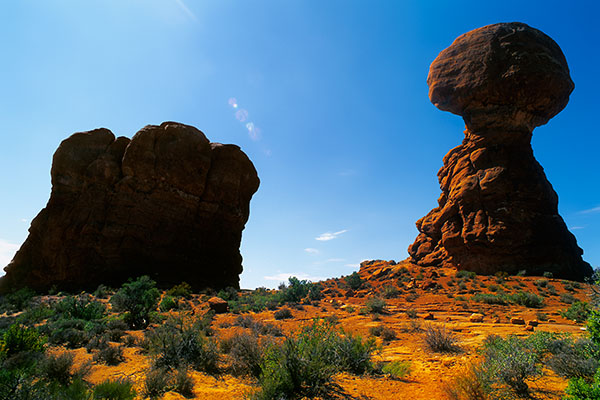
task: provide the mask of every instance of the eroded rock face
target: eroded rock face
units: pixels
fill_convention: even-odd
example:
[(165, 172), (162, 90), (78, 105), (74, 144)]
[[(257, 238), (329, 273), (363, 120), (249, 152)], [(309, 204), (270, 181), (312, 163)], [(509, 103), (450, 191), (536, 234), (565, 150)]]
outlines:
[(443, 166), (438, 173), (442, 193), (438, 201), (439, 206), (416, 223), (420, 233), (409, 249), (412, 261), (424, 266), (451, 266), (486, 274), (502, 271), (514, 274), (524, 269), (528, 274), (553, 273), (555, 277), (580, 280), (592, 273), (591, 266), (582, 260), (583, 252), (557, 212), (558, 198), (539, 163), (534, 159), (531, 142), (533, 128), (545, 123), (564, 108), (574, 87), (564, 55), (556, 43), (540, 31), (521, 23), (500, 23), (477, 29), (458, 37), (451, 46), (440, 53), (431, 65), (428, 80), (430, 100), (439, 108), (462, 116), (466, 123), (465, 138), (462, 144), (453, 149), (444, 157)]
[(145, 274), (151, 276), (163, 287), (186, 281), (195, 288), (211, 287), (217, 289), (229, 286), (238, 287), (242, 258), (239, 251), (242, 231), (248, 219), (250, 199), (260, 184), (254, 165), (237, 146), (209, 142), (202, 132), (193, 127), (166, 121), (159, 126), (145, 126), (131, 139), (115, 136), (107, 129), (76, 133), (62, 142), (54, 155), (52, 169), (52, 193), (47, 205), (32, 222), (29, 236), (6, 269), (6, 276), (0, 279), (0, 291), (4, 292), (26, 286), (42, 291), (54, 287), (70, 290), (92, 289), (101, 284), (118, 285), (129, 278)]

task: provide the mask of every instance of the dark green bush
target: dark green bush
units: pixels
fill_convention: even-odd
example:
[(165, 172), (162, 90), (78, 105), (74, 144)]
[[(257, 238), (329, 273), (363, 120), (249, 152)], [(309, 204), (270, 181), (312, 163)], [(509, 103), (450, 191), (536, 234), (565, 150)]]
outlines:
[(117, 365), (124, 361), (123, 350), (121, 345), (106, 345), (99, 349), (97, 353), (93, 357), (94, 361), (101, 362), (113, 366)]
[(33, 328), (29, 328), (19, 324), (13, 324), (4, 333), (0, 341), (0, 361), (4, 360), (23, 352), (34, 353), (40, 353), (44, 351), (44, 345), (46, 341), (45, 337), (39, 333), (37, 329)]
[(591, 382), (585, 379), (581, 378), (575, 378), (570, 380), (567, 387), (565, 391), (566, 395), (562, 400), (595, 400), (600, 399), (600, 369), (596, 374)]
[(390, 285), (386, 285), (381, 289), (381, 294), (384, 298), (389, 299), (396, 298), (400, 295), (400, 291), (394, 286)]
[(355, 373), (364, 373), (372, 370), (371, 355), (375, 348), (374, 340), (363, 341), (359, 336), (347, 335), (341, 331), (336, 331), (331, 324), (316, 319), (312, 325), (304, 327), (299, 333), (287, 339), (282, 346), (271, 346), (263, 358), (259, 380), (262, 389), (253, 395), (253, 399), (287, 399), (316, 396), (322, 396), (326, 397), (332, 388), (332, 376), (339, 371), (347, 371)]
[(160, 368), (175, 369), (183, 365), (189, 365), (198, 370), (210, 373), (218, 373), (218, 360), (219, 356), (215, 342), (206, 336), (206, 322), (201, 319), (192, 320), (182, 317), (171, 317), (165, 323), (146, 334), (146, 339), (150, 353), (154, 358), (153, 362), (155, 367)]
[(236, 375), (249, 375), (258, 378), (261, 372), (261, 363), (262, 363), (265, 350), (261, 344), (257, 336), (244, 333), (240, 333), (228, 339), (228, 353), (231, 360), (231, 366), (232, 372)]
[(582, 323), (586, 321), (589, 317), (592, 311), (592, 307), (589, 303), (577, 301), (571, 305), (568, 309), (560, 312), (561, 315), (566, 318), (574, 321), (578, 323)]
[(15, 312), (20, 311), (24, 309), (30, 305), (31, 301), (35, 295), (34, 291), (28, 288), (23, 288), (8, 294), (0, 298), (0, 313), (5, 311), (10, 312)]
[(70, 353), (65, 352), (58, 355), (47, 355), (40, 361), (39, 365), (40, 375), (45, 378), (63, 385), (67, 385), (71, 382), (73, 375), (70, 373), (73, 366), (74, 355)]
[(194, 393), (193, 388), (194, 388), (194, 384), (193, 380), (186, 367), (180, 367), (175, 373), (173, 379), (173, 390), (178, 393), (187, 398), (191, 398), (194, 397)]
[(259, 312), (266, 309), (275, 310), (280, 303), (280, 292), (272, 291), (263, 287), (260, 287), (251, 292), (240, 296), (235, 300), (229, 301), (230, 310), (235, 313), (246, 312), (250, 311)]
[(560, 295), (560, 300), (565, 303), (567, 304), (571, 304), (576, 302), (578, 300), (574, 296), (568, 293), (564, 293)]
[(306, 297), (307, 297), (313, 285), (312, 283), (306, 280), (300, 280), (295, 277), (289, 277), (287, 286), (285, 285), (280, 286), (281, 296), (281, 303), (297, 303)]
[(171, 378), (168, 370), (161, 368), (152, 368), (146, 372), (144, 384), (144, 395), (154, 399), (159, 397), (170, 389), (170, 382)]
[(183, 282), (179, 284), (174, 286), (168, 290), (164, 293), (168, 296), (169, 296), (177, 298), (179, 297), (187, 299), (191, 299), (192, 290), (191, 286), (187, 283)]
[(125, 284), (110, 299), (114, 311), (126, 313), (124, 319), (132, 329), (139, 329), (144, 328), (149, 324), (150, 318), (150, 313), (156, 310), (160, 296), (159, 290), (155, 287), (156, 283), (147, 276), (142, 276), (135, 280)]
[(380, 325), (369, 328), (369, 333), (374, 336), (379, 337), (380, 337), (385, 341), (389, 341), (394, 340), (397, 338), (396, 334), (394, 330), (388, 327), (381, 325)]
[(55, 319), (61, 318), (66, 319), (78, 319), (86, 321), (102, 319), (106, 313), (106, 307), (101, 303), (91, 299), (87, 296), (69, 296), (66, 297), (56, 304), (54, 308), (55, 312)]
[(353, 273), (345, 277), (344, 279), (347, 286), (348, 287), (353, 290), (357, 290), (361, 288), (363, 284), (363, 282), (358, 272), (353, 272)]
[(543, 307), (544, 303), (543, 298), (532, 293), (525, 292), (520, 292), (509, 296), (511, 302), (531, 308), (539, 308)]
[(107, 380), (95, 386), (93, 392), (93, 398), (96, 400), (132, 400), (136, 397), (136, 392), (133, 388), (133, 383), (127, 379), (118, 379), (114, 380)]
[(377, 297), (368, 298), (365, 304), (365, 308), (368, 313), (377, 314), (381, 314), (385, 312), (386, 304), (386, 302), (382, 299)]
[(165, 295), (161, 301), (159, 307), (160, 311), (165, 312), (166, 312), (173, 309), (177, 309), (178, 307), (178, 303), (177, 299), (170, 295)]
[(238, 290), (232, 287), (228, 287), (226, 288), (221, 290), (217, 293), (217, 297), (218, 297), (229, 302), (230, 301), (237, 300), (239, 295)]
[(474, 279), (476, 277), (476, 273), (471, 271), (463, 270), (461, 270), (456, 272), (456, 278), (464, 278), (468, 280)]
[(252, 330), (255, 334), (277, 336), (283, 336), (283, 333), (280, 328), (272, 324), (263, 322), (256, 320), (250, 315), (238, 316), (232, 325), (243, 327)]
[(590, 339), (584, 338), (580, 338), (576, 340), (569, 338), (558, 338), (550, 340), (547, 347), (550, 354), (551, 354), (547, 360), (546, 365), (559, 375), (568, 378), (585, 378), (589, 380), (593, 377), (599, 365), (598, 359), (596, 358), (599, 348)]
[(282, 308), (274, 313), (274, 317), (276, 320), (287, 319), (292, 318), (293, 316), (291, 311), (287, 308)]

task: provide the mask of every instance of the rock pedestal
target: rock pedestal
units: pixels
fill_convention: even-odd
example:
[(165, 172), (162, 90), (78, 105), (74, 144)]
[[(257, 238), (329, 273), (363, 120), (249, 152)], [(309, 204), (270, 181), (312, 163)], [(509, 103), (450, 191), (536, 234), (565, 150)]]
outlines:
[(248, 219), (250, 199), (259, 187), (259, 180), (253, 164), (238, 146), (212, 143), (196, 128), (173, 122), (166, 122), (158, 126), (145, 126), (131, 139), (115, 136), (107, 129), (76, 133), (62, 142), (54, 155), (51, 173), (53, 189), (48, 204), (32, 222), (29, 236), (6, 269), (6, 275), (0, 279), (0, 293), (26, 286), (38, 290), (46, 290), (52, 287), (72, 291), (96, 288), (98, 284), (119, 285), (131, 277), (147, 274), (164, 287), (185, 281), (197, 289), (208, 287), (218, 289), (230, 286), (239, 288), (239, 275), (242, 271), (242, 259), (239, 249), (242, 231)]
[(443, 166), (438, 173), (442, 193), (438, 201), (439, 206), (417, 222), (419, 235), (409, 249), (412, 261), (422, 266), (446, 266), (488, 274), (502, 271), (513, 274), (523, 270), (532, 275), (550, 272), (556, 277), (579, 280), (591, 274), (591, 267), (581, 259), (583, 253), (558, 213), (558, 197), (533, 154), (531, 143), (532, 132), (535, 127), (544, 124), (564, 108), (574, 87), (564, 55), (557, 44), (543, 33), (522, 23), (500, 23), (477, 29), (458, 37), (452, 45), (440, 53), (431, 66), (428, 78), (430, 100), (439, 108), (462, 116), (466, 124), (465, 137), (462, 144), (451, 150), (443, 159)]

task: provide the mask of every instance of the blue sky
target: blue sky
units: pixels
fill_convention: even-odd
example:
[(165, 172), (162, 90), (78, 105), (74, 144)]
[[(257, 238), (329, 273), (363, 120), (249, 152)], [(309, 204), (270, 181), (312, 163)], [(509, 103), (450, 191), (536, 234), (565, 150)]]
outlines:
[(104, 127), (129, 138), (144, 125), (172, 120), (196, 126), (213, 142), (236, 143), (248, 154), (259, 172), (261, 187), (252, 200), (250, 219), (243, 234), (244, 272), (241, 277), (242, 287), (275, 286), (290, 275), (313, 279), (344, 275), (356, 270), (363, 259), (404, 259), (417, 233), (414, 222), (435, 207), (440, 191), (436, 175), (445, 154), (462, 141), (464, 125), (460, 117), (436, 109), (428, 100), (426, 78), (430, 62), (460, 34), (494, 22), (521, 21), (543, 31), (556, 40), (566, 55), (576, 87), (565, 110), (545, 125), (534, 130), (533, 150), (559, 196), (559, 211), (585, 251), (584, 258), (594, 266), (600, 266), (600, 191), (598, 115), (598, 7), (595, 2), (512, 1), (494, 2), (470, 1), (253, 1), (133, 0), (95, 1), (24, 0), (1, 3), (0, 120), (2, 124), (0, 154), (0, 264), (5, 265), (26, 236), (29, 223), (49, 199), (51, 157), (61, 140), (75, 132)]

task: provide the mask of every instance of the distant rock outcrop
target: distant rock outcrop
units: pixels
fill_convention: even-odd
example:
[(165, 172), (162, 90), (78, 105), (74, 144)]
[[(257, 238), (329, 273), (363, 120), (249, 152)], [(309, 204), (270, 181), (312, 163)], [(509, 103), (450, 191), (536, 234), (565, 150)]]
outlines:
[(147, 274), (164, 287), (185, 281), (195, 288), (239, 287), (239, 275), (242, 271), (240, 250), (241, 234), (249, 215), (249, 204), (260, 183), (253, 164), (238, 146), (212, 143), (196, 128), (173, 122), (166, 122), (158, 126), (145, 126), (131, 139), (115, 136), (107, 129), (76, 133), (62, 142), (54, 155), (52, 169), (52, 193), (47, 205), (32, 222), (29, 236), (6, 269), (6, 275), (0, 279), (0, 293), (26, 286), (38, 290), (46, 290), (54, 286), (59, 289), (78, 290), (95, 288), (99, 284), (117, 285), (132, 277)]
[(430, 99), (439, 109), (461, 115), (466, 123), (465, 138), (462, 144), (451, 150), (443, 159), (444, 164), (438, 173), (442, 193), (438, 201), (439, 206), (416, 223), (420, 233), (409, 249), (412, 261), (424, 266), (455, 266), (461, 269), (487, 274), (503, 271), (513, 274), (524, 269), (528, 274), (553, 273), (555, 277), (579, 280), (592, 273), (591, 266), (582, 260), (583, 252), (557, 212), (558, 197), (535, 158), (531, 146), (532, 131), (535, 127), (544, 124), (564, 108), (574, 87), (564, 55), (558, 45), (544, 33), (521, 23), (499, 23), (474, 30), (457, 38), (451, 46), (441, 52), (430, 67), (428, 82)]

